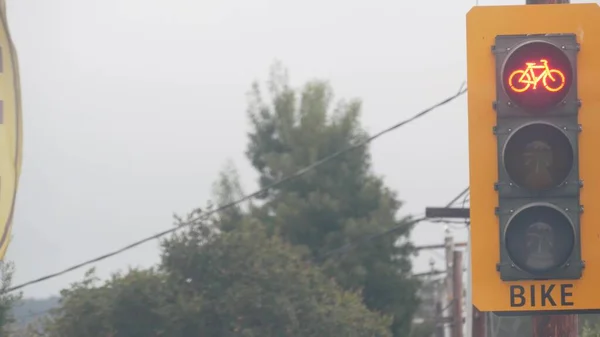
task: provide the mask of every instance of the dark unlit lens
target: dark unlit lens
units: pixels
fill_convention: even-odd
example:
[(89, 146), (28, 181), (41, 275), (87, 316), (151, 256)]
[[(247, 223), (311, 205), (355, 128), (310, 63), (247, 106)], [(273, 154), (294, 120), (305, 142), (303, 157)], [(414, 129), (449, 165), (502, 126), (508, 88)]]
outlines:
[(506, 246), (511, 260), (521, 269), (534, 274), (541, 273), (560, 267), (568, 261), (574, 246), (574, 231), (569, 219), (561, 212), (549, 206), (533, 206), (517, 213), (508, 225), (505, 235)]
[(567, 178), (572, 168), (574, 160), (573, 148), (567, 136), (561, 131), (555, 127), (547, 124), (530, 124), (516, 131), (509, 139), (504, 150), (504, 165), (511, 180), (519, 186), (532, 190), (545, 190), (562, 184)]

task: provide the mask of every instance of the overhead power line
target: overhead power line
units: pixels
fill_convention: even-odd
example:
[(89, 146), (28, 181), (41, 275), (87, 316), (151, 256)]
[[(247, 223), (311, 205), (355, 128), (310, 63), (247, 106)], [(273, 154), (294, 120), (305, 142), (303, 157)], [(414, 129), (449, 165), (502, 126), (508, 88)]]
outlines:
[[(431, 271), (419, 273), (415, 273), (411, 276), (418, 277), (439, 275), (447, 272), (443, 270), (431, 270)], [(389, 234), (401, 227), (395, 227), (390, 230), (373, 235), (365, 238), (366, 240), (361, 240), (361, 243)], [(344, 253), (353, 248), (359, 247), (355, 245), (351, 247), (344, 246), (326, 253), (325, 257), (335, 253)], [(44, 315), (55, 308), (50, 308), (37, 312), (31, 312), (25, 317), (30, 318)], [(442, 248), (446, 247), (443, 245), (424, 245), (415, 247), (416, 250)], [(25, 287), (34, 283), (43, 282), (41, 281), (35, 282), (36, 280), (8, 289), (6, 292), (11, 292), (23, 287)], [(444, 207), (451, 207), (455, 202), (469, 190), (469, 187), (468, 187), (463, 191), (449, 203)], [(455, 246), (466, 246), (465, 242), (455, 243)], [(421, 218), (412, 221), (415, 223), (428, 219), (426, 218)], [(403, 226), (410, 225), (408, 224), (403, 224)]]
[(176, 231), (182, 228), (193, 224), (202, 219), (237, 205), (262, 194), (275, 187), (297, 178), (318, 167), (346, 153), (364, 146), (383, 135), (395, 130), (420, 118), (432, 111), (456, 99), (466, 93), (467, 89), (463, 81), (457, 93), (426, 109), (405, 120), (377, 133), (370, 137), (356, 144), (349, 146), (331, 154), (297, 171), (293, 174), (271, 184), (250, 194), (244, 196), (230, 203), (221, 206), (209, 212), (200, 215), (188, 221), (181, 223), (177, 226), (152, 235), (139, 240), (121, 248), (89, 260), (72, 266), (63, 270), (8, 288), (4, 293), (12, 292), (34, 284), (46, 281), (109, 258), (120, 254), (143, 244), (154, 240)]
[[(470, 188), (471, 187), (468, 187), (464, 190), (447, 204), (445, 207), (445, 208), (449, 208), (455, 204), (460, 198), (464, 196), (469, 192)], [(464, 208), (464, 205), (463, 206)]]
[[(342, 246), (342, 247), (329, 251), (323, 255), (322, 259), (323, 258), (336, 254), (343, 254), (358, 247), (359, 246), (372, 240), (389, 235), (402, 229), (413, 225), (426, 220), (431, 219), (424, 216), (409, 221), (393, 227), (381, 232), (374, 234), (366, 236), (362, 238), (356, 242)], [(446, 205), (445, 208), (449, 208), (453, 205), (464, 195), (469, 191), (469, 187), (467, 187)], [(431, 222), (445, 222), (436, 219)]]

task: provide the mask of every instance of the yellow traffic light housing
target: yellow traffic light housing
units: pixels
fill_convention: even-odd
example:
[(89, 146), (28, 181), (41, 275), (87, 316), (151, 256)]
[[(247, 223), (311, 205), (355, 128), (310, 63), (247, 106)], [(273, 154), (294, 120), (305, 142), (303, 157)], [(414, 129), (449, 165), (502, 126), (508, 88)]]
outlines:
[(555, 4), (530, 6), (476, 6), (467, 15), (468, 110), (469, 122), (470, 190), (472, 293), (473, 303), (479, 310), (499, 313), (553, 311), (600, 310), (600, 293), (596, 289), (600, 271), (600, 207), (593, 206), (600, 198), (600, 156), (596, 152), (600, 139), (600, 86), (596, 84), (600, 71), (600, 7), (596, 4)]

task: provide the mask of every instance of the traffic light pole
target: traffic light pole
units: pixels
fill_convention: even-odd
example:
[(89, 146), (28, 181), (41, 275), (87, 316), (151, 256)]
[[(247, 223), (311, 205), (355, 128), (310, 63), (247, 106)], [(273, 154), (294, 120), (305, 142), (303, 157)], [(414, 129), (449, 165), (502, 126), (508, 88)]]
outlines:
[[(532, 317), (533, 337), (546, 337), (550, 336), (571, 337), (578, 337), (578, 315), (536, 315)], [(568, 0), (526, 0), (526, 5), (545, 4), (567, 4), (571, 2)]]

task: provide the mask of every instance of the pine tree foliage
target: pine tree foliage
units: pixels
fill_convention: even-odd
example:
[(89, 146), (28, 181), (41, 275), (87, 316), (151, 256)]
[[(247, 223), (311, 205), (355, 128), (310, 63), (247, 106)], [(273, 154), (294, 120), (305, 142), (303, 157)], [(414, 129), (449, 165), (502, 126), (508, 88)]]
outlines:
[[(372, 173), (371, 160), (368, 147), (361, 147), (345, 154), (293, 180), (270, 189), (263, 197), (263, 214), (269, 214), (263, 220), (273, 231), (292, 244), (301, 246), (310, 251), (313, 259), (318, 260), (327, 252), (374, 234), (397, 228), (393, 234), (369, 242), (339, 258), (335, 256), (326, 261), (327, 272), (346, 289), (362, 292), (365, 305), (371, 308), (394, 316), (394, 336), (406, 336), (410, 330), (412, 317), (418, 305), (416, 294), (418, 283), (409, 276), (411, 269), (410, 255), (413, 247), (407, 239), (411, 229), (406, 218), (398, 217), (401, 204), (394, 192), (385, 186), (383, 179)], [(308, 82), (299, 92), (290, 87), (287, 72), (279, 65), (274, 65), (268, 87), (270, 99), (265, 101), (258, 84), (253, 85), (248, 112), (251, 123), (247, 156), (259, 174), (261, 187), (266, 187), (330, 154), (364, 140), (367, 135), (360, 124), (361, 102), (357, 100), (334, 102), (333, 90), (327, 82), (319, 81)]]
[(21, 299), (21, 294), (5, 293), (7, 289), (11, 287), (14, 273), (14, 264), (10, 262), (0, 262), (0, 332), (0, 336), (8, 336), (13, 330), (14, 317), (12, 311), (13, 306)]

